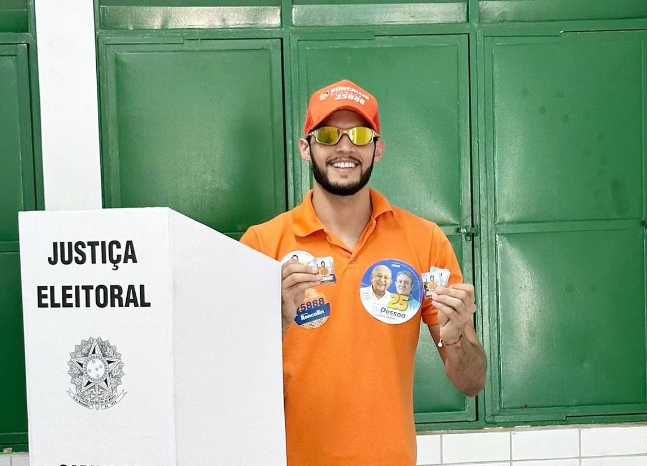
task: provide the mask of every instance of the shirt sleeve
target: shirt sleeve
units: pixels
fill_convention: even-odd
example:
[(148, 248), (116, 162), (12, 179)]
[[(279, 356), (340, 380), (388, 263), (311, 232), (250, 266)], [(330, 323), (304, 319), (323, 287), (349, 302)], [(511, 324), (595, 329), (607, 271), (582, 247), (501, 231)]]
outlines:
[(256, 250), (260, 252), (260, 242), (258, 236), (251, 226), (242, 236), (239, 241), (243, 244)]
[[(432, 238), (432, 242), (430, 262), (430, 266), (433, 266), (450, 270), (449, 285), (463, 283), (463, 276), (454, 251), (448, 238), (438, 226), (435, 226)], [(428, 325), (438, 325), (438, 311), (432, 304), (430, 299), (424, 299), (421, 314), (423, 322)]]

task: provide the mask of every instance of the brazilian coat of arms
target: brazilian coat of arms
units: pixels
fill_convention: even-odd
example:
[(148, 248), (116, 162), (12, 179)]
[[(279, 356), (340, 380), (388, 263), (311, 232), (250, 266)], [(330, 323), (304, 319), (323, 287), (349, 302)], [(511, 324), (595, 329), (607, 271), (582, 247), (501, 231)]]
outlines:
[(109, 340), (103, 341), (101, 337), (95, 338), (91, 337), (87, 340), (82, 340), (80, 344), (75, 346), (75, 351), (69, 354), (71, 358), (68, 362), (69, 369), (68, 373), (71, 377), (71, 386), (68, 392), (71, 398), (81, 405), (89, 409), (107, 409), (117, 404), (126, 394), (121, 386), (124, 374), (123, 369), (124, 364), (121, 359), (121, 354), (117, 352), (115, 346), (111, 346)]

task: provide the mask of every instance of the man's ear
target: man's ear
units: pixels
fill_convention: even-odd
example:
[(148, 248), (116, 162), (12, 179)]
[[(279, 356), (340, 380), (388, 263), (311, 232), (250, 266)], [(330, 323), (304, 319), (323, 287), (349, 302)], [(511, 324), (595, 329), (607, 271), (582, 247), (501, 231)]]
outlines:
[(299, 141), (299, 147), (301, 158), (307, 162), (311, 162), (311, 150), (309, 142), (305, 138), (301, 138)]
[(374, 160), (376, 163), (380, 161), (383, 156), (385, 147), (385, 143), (383, 139), (378, 139), (375, 143), (375, 145), (376, 143)]

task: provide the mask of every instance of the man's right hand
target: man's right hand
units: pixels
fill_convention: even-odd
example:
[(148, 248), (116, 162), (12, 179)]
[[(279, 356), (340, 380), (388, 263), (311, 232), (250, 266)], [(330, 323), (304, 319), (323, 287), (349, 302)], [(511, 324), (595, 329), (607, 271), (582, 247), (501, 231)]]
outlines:
[(317, 267), (312, 265), (304, 265), (300, 263), (295, 259), (292, 259), (282, 265), (282, 326), (284, 333), (296, 316), (298, 307), (302, 304), (305, 298), (305, 291), (310, 288), (320, 285), (322, 277)]

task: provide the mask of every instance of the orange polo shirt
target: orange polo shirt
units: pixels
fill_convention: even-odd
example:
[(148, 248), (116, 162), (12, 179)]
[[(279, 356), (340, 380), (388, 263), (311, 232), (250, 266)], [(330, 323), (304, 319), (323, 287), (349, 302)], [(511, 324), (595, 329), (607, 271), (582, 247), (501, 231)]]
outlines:
[[(462, 275), (452, 248), (446, 236), (436, 224), (393, 206), (377, 191), (371, 190), (372, 216), (354, 249), (350, 250), (330, 231), (322, 225), (313, 208), (311, 190), (305, 197), (301, 205), (263, 224), (250, 227), (240, 241), (278, 261), (294, 251), (304, 251), (317, 258), (332, 256), (336, 283), (319, 286), (314, 290), (326, 300), (329, 314), (320, 326), (290, 324), (283, 340), (284, 389), (288, 466), (414, 466), (416, 462), (416, 436), (413, 415), (413, 386), (414, 362), (421, 320), (428, 324), (437, 324), (437, 312), (429, 299), (424, 299), (419, 311), (402, 323), (385, 322), (373, 316), (360, 298), (360, 292), (377, 261), (391, 260), (408, 265), (418, 274), (417, 285), (421, 284), (420, 275), (432, 266), (449, 269), (451, 273), (449, 284), (462, 283)], [(397, 277), (392, 276), (392, 291)]]

